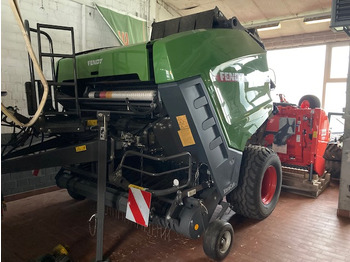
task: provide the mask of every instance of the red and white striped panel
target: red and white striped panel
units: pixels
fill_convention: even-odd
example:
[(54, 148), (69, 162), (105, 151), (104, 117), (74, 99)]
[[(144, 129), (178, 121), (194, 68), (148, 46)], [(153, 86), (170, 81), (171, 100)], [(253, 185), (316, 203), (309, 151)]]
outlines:
[(32, 171), (32, 175), (34, 176), (38, 176), (41, 170), (39, 169), (35, 169), (33, 170)]
[(126, 218), (129, 220), (144, 226), (148, 227), (151, 198), (152, 194), (149, 192), (145, 191), (140, 188), (136, 186), (130, 185), (129, 187), (129, 191), (127, 207), (126, 212)]

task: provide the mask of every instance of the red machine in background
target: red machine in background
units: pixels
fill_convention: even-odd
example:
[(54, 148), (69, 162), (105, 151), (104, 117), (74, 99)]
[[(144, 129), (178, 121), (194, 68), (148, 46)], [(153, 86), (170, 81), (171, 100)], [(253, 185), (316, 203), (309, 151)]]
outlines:
[(264, 144), (277, 152), (283, 166), (283, 187), (297, 193), (306, 195), (316, 197), (325, 189), (329, 182), (329, 177), (325, 176), (325, 160), (323, 156), (330, 138), (328, 117), (323, 109), (320, 109), (320, 102), (316, 96), (308, 95), (301, 98), (299, 102), (299, 106), (287, 103), (285, 99), (281, 96), (281, 103), (275, 103), (278, 111), (273, 117), (269, 119), (265, 131)]

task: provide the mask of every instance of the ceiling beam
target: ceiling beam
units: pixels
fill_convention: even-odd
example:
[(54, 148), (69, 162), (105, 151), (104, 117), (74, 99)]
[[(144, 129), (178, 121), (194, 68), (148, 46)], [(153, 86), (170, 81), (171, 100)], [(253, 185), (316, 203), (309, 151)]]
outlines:
[(330, 16), (331, 14), (331, 8), (326, 8), (328, 9), (321, 10), (317, 10), (309, 12), (302, 13), (293, 15), (277, 17), (268, 19), (259, 20), (251, 21), (244, 23), (242, 23), (243, 26), (249, 28), (255, 27), (264, 26), (271, 24), (280, 22), (285, 21), (303, 18), (311, 18), (325, 16)]

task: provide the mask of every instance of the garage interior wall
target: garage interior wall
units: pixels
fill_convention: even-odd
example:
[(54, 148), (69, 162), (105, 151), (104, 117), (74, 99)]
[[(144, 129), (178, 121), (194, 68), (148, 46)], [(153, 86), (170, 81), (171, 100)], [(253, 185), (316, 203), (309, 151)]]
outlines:
[[(34, 0), (19, 0), (18, 2), (21, 13), (23, 19), (27, 19), (31, 27), (35, 28), (37, 23), (41, 23), (75, 27), (74, 28), (76, 52), (103, 47), (116, 46), (120, 45), (118, 41), (104, 21), (96, 9), (92, 6), (91, 1), (83, 0), (78, 1), (68, 0), (44, 0), (40, 1)], [(9, 5), (9, 0), (1, 1), (1, 47), (2, 51), (1, 70), (2, 77), (1, 79), (2, 91), (8, 91), (8, 96), (1, 98), (6, 105), (16, 105), (19, 109), (19, 113), (26, 115), (27, 113), (24, 88), (24, 83), (29, 80), (29, 71), (27, 53), (25, 47), (24, 41)], [(104, 0), (96, 0), (95, 3), (117, 11), (123, 13), (141, 18), (146, 20), (150, 30), (151, 24), (154, 20), (171, 18), (172, 16), (166, 9), (155, 0), (150, 1), (144, 0), (125, 1), (121, 0), (108, 1)], [(53, 39), (55, 52), (60, 52), (67, 53), (71, 48), (70, 36), (67, 32), (53, 31), (47, 30)], [(35, 34), (31, 34), (34, 50), (37, 50)], [(49, 75), (50, 71), (48, 67), (44, 65), (44, 74)], [(12, 132), (12, 130), (7, 130), (2, 128), (2, 133)]]
[[(29, 20), (31, 27), (36, 27), (36, 23), (43, 23), (75, 27), (75, 46), (77, 52), (96, 48), (111, 46), (118, 46), (119, 42), (93, 6), (92, 1), (84, 0), (18, 0), (22, 18)], [(1, 79), (2, 91), (8, 91), (8, 95), (1, 98), (5, 105), (17, 105), (20, 113), (26, 115), (27, 111), (24, 88), (24, 83), (29, 80), (28, 58), (23, 39), (10, 8), (8, 0), (3, 0), (1, 4), (1, 49), (2, 53), (1, 68)], [(95, 3), (112, 9), (116, 11), (138, 17), (146, 20), (149, 31), (153, 21), (160, 21), (179, 16), (177, 12), (161, 0), (137, 0), (133, 1), (115, 0), (94, 0)], [(308, 46), (318, 44), (324, 44), (328, 46), (336, 42), (340, 42), (348, 39), (345, 33), (334, 33), (328, 31), (323, 32), (269, 39), (262, 39), (267, 50), (280, 49), (302, 46)], [(37, 177), (33, 177), (30, 172), (2, 175), (2, 192), (6, 195), (14, 194), (55, 184), (53, 171), (41, 171)], [(71, 46), (68, 34), (53, 33), (54, 49), (58, 52), (67, 52)], [(2, 127), (2, 134), (9, 133), (13, 131)], [(33, 46), (36, 51), (36, 39), (32, 36)], [(45, 74), (49, 74), (49, 67), (44, 67)]]
[[(40, 23), (74, 27), (76, 52), (92, 49), (120, 45), (118, 41), (98, 12), (92, 5), (92, 1), (84, 0), (17, 0), (23, 20), (27, 18), (32, 28), (36, 28), (36, 24)], [(7, 96), (2, 97), (2, 102), (7, 106), (17, 106), (20, 114), (27, 115), (27, 108), (25, 94), (24, 83), (30, 80), (27, 54), (23, 37), (17, 24), (9, 4), (9, 0), (3, 0), (1, 4), (1, 91), (7, 91)], [(145, 19), (150, 30), (152, 21), (172, 18), (173, 16), (163, 5), (155, 0), (135, 0), (131, 1), (117, 0), (110, 1), (106, 0), (94, 0), (95, 3), (122, 13)], [(5, 196), (56, 185), (54, 178), (58, 168), (51, 168), (40, 171), (37, 176), (33, 176), (31, 171), (1, 175), (1, 191)], [(46, 30), (53, 39), (54, 51), (58, 53), (66, 53), (71, 52), (70, 34), (66, 32)], [(2, 127), (2, 143), (6, 142), (11, 129)], [(50, 76), (50, 68), (44, 60), (44, 72), (46, 76)], [(35, 34), (31, 33), (33, 49), (37, 50)], [(46, 43), (42, 38), (44, 49)]]

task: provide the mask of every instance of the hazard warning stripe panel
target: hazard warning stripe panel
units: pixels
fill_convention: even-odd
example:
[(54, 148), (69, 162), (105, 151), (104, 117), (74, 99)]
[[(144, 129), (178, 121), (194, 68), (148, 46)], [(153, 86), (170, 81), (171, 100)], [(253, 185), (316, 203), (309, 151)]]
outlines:
[[(134, 192), (131, 193), (130, 191), (134, 191), (131, 189), (130, 188), (129, 194), (128, 203), (128, 208), (130, 209), (129, 216), (130, 214), (130, 218), (128, 217), (128, 213), (127, 211), (126, 218), (128, 219), (139, 224), (144, 225), (145, 225), (145, 221), (144, 220), (143, 215), (134, 196), (135, 195)], [(139, 189), (134, 189), (134, 190), (138, 190)]]
[(129, 190), (129, 194), (126, 213), (126, 218), (129, 220), (144, 226), (147, 227), (148, 225), (149, 219), (149, 215), (151, 199), (151, 193), (141, 189), (137, 187), (130, 186)]
[(142, 195), (146, 205), (147, 205), (148, 209), (150, 208), (151, 198), (151, 193), (141, 190)]

